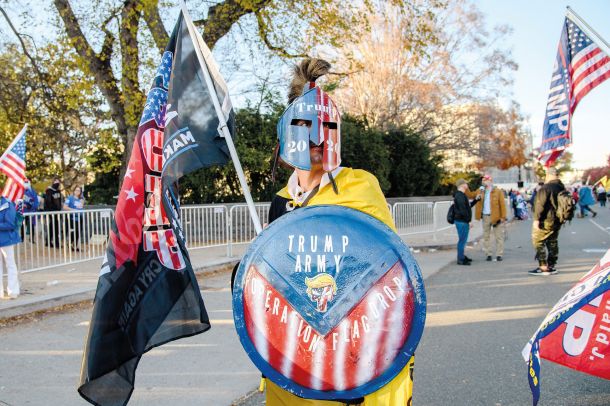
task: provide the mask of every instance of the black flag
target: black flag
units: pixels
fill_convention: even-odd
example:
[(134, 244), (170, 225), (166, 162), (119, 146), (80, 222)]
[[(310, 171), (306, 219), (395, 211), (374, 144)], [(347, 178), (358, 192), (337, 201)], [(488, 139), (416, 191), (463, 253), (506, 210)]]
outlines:
[[(220, 101), (230, 132), (234, 133), (234, 117), (226, 86), (201, 38), (189, 34), (187, 22), (181, 12), (150, 89), (121, 189), (107, 251), (99, 278), (90, 327), (85, 349), (78, 392), (88, 401), (97, 405), (126, 405), (134, 388), (135, 371), (142, 354), (155, 347), (176, 339), (202, 333), (210, 328), (209, 320), (187, 252), (179, 215), (179, 204), (173, 184), (182, 176), (202, 167), (227, 163), (229, 156), (225, 141), (219, 134), (220, 120), (215, 110), (210, 90), (206, 84), (206, 73), (211, 76), (215, 94)], [(204, 56), (202, 65), (196, 51)]]

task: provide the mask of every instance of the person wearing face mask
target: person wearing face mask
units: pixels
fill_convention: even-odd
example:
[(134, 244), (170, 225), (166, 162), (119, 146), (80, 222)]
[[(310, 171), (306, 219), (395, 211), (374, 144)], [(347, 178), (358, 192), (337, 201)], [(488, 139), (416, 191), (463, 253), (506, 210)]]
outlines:
[[(23, 203), (24, 213), (30, 213), (37, 212), (39, 205), (38, 196), (36, 192), (32, 186), (29, 179), (25, 179), (24, 184), (25, 190), (23, 198)], [(21, 237), (24, 241), (24, 232), (29, 235), (29, 239), (31, 243), (35, 243), (36, 216), (25, 216), (24, 219), (25, 227), (21, 227)]]
[(64, 204), (63, 209), (67, 211), (74, 211), (67, 220), (67, 226), (70, 231), (71, 249), (73, 251), (80, 251), (79, 244), (80, 237), (82, 233), (83, 221), (82, 215), (78, 211), (84, 210), (85, 200), (80, 186), (76, 186), (72, 195), (68, 196)]
[[(63, 206), (62, 201), (62, 197), (60, 187), (61, 183), (60, 178), (56, 176), (53, 180), (53, 183), (45, 190), (44, 205), (44, 211), (61, 211)], [(47, 226), (47, 240), (45, 245), (53, 247), (59, 248), (59, 239), (60, 235), (59, 224), (59, 220), (58, 216), (54, 215), (50, 216), (49, 223)]]

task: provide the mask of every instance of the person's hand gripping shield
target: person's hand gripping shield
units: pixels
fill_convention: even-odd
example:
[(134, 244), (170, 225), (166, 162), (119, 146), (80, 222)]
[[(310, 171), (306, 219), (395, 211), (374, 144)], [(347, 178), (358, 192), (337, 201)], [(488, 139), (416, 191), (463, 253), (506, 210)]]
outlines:
[(324, 171), (329, 172), (337, 168), (341, 164), (340, 149), (340, 114), (334, 101), (323, 91), (312, 82), (306, 86), (303, 94), (292, 102), (283, 114), (278, 123), (279, 155), (284, 162), (293, 167), (304, 170), (311, 170), (312, 164), (310, 157), (310, 147), (322, 146), (323, 150), (322, 165)]

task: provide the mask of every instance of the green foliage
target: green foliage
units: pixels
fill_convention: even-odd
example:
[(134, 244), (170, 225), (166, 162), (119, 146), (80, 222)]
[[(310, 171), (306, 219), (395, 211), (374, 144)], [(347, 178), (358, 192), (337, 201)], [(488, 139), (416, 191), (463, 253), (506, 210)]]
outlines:
[[(283, 110), (278, 106), (269, 113), (260, 113), (257, 109), (249, 108), (238, 110), (236, 114), (236, 120), (238, 139), (234, 142), (253, 197), (254, 201), (270, 201), (274, 195), (287, 181), (289, 173), (286, 169), (278, 168), (275, 186), (271, 180), (274, 148), (277, 142), (276, 128), (277, 122)], [(198, 170), (182, 178), (180, 182), (181, 200), (183, 204), (205, 203), (240, 202), (244, 201), (238, 178), (233, 165), (229, 164), (223, 167), (216, 167)]]
[(456, 185), (457, 180), (462, 179), (467, 180), (470, 190), (476, 190), (481, 184), (481, 176), (478, 172), (468, 171), (466, 172), (443, 172), (438, 189), (436, 190), (435, 194), (440, 195), (453, 195), (456, 190), (455, 183)]
[(379, 130), (367, 126), (364, 120), (345, 115), (347, 116), (342, 117), (341, 130), (342, 144), (341, 148), (342, 162), (343, 166), (367, 170), (376, 176), (384, 193), (390, 189), (389, 175), (391, 170), (390, 151), (387, 147), (384, 138), (384, 134)]
[(385, 137), (385, 142), (389, 151), (391, 170), (389, 177), (391, 186), (386, 196), (393, 197), (424, 196), (433, 194), (437, 190), (441, 174), (441, 158), (432, 154), (429, 146), (420, 135), (407, 129), (402, 128), (388, 131)]
[[(344, 115), (341, 126), (342, 138), (342, 165), (366, 170), (374, 174), (379, 181), (382, 189), (388, 197), (395, 197), (433, 194), (437, 189), (441, 175), (440, 159), (431, 155), (429, 148), (419, 135), (400, 128), (386, 134), (377, 129), (368, 127), (363, 120)], [(261, 113), (258, 109), (248, 108), (237, 111), (236, 118), (238, 136), (236, 147), (255, 201), (270, 201), (278, 190), (285, 185), (292, 170), (279, 168), (275, 185), (271, 181), (273, 153), (277, 141), (276, 124), (283, 110), (282, 106), (276, 106), (268, 113)], [(219, 203), (224, 202), (243, 202), (244, 198), (233, 166), (229, 164), (225, 166), (203, 169), (181, 178), (180, 185), (181, 200), (183, 204)]]
[(121, 159), (123, 152), (123, 146), (118, 137), (109, 131), (101, 131), (99, 142), (93, 150), (87, 155), (86, 160), (89, 168), (95, 175), (93, 182), (86, 186), (85, 192), (88, 203), (93, 204), (115, 204), (119, 186)]
[(0, 55), (0, 149), (4, 150), (24, 124), (28, 122), (27, 141), (27, 175), (34, 184), (45, 183), (54, 175), (59, 175), (63, 180), (65, 188), (71, 189), (73, 184), (83, 184), (87, 176), (86, 162), (83, 158), (98, 140), (101, 125), (107, 118), (107, 114), (100, 108), (102, 96), (98, 92), (92, 80), (78, 68), (78, 61), (75, 54), (68, 45), (61, 39), (54, 43), (38, 49), (36, 54), (31, 61), (14, 46), (10, 45)]

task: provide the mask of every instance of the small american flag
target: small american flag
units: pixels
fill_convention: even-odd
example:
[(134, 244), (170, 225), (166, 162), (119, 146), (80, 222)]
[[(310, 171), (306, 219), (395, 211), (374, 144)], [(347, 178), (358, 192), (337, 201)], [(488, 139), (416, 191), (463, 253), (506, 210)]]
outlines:
[(573, 112), (580, 101), (594, 88), (610, 77), (610, 56), (595, 42), (608, 46), (601, 38), (593, 38), (585, 32), (593, 32), (582, 27), (587, 23), (578, 24), (580, 19), (569, 8), (564, 23), (557, 54), (548, 98), (541, 145), (538, 159), (548, 167), (560, 156), (571, 143), (571, 120)]
[(24, 191), (25, 170), (26, 166), (25, 162), (26, 144), (26, 125), (19, 133), (0, 158), (0, 171), (8, 177), (1, 195), (14, 202), (23, 197)]

